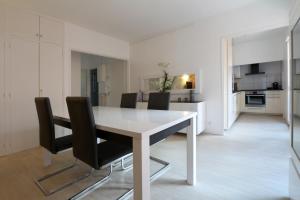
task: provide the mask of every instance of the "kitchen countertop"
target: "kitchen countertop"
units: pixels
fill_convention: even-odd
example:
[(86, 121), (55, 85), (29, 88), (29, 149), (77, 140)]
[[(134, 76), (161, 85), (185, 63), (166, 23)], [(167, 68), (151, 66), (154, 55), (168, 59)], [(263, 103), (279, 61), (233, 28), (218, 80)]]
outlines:
[(283, 89), (255, 89), (251, 90), (241, 90), (233, 91), (233, 93), (236, 93), (246, 91), (283, 91)]
[[(170, 103), (200, 103), (204, 101), (191, 101), (193, 102), (187, 101), (188, 102), (183, 101), (179, 102), (180, 101), (170, 101)], [(148, 101), (137, 101), (140, 103), (148, 103)]]

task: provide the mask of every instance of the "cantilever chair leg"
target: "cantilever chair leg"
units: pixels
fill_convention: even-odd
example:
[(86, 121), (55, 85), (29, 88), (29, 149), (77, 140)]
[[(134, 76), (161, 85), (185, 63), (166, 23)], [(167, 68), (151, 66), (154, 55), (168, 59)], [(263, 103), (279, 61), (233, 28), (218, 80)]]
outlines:
[(133, 166), (133, 164), (131, 164), (127, 166), (125, 166), (125, 160), (129, 159), (127, 158), (132, 159), (132, 154), (133, 153), (129, 154), (121, 159), (121, 166), (122, 170), (124, 170), (131, 169)]
[(77, 159), (76, 159), (73, 164), (61, 169), (54, 172), (46, 175), (40, 178), (34, 180), (35, 183), (45, 195), (46, 196), (48, 196), (57, 192), (83, 179), (87, 177), (88, 175), (86, 174), (74, 180), (75, 181), (68, 182), (57, 188), (53, 190), (48, 191), (45, 187), (42, 186), (41, 182), (45, 181), (46, 180), (63, 172), (72, 168), (77, 165)]
[[(163, 165), (163, 167), (157, 171), (153, 174), (152, 174), (150, 178), (150, 182), (153, 182), (155, 180), (167, 171), (170, 167), (170, 163), (167, 162), (160, 159), (156, 158), (152, 156), (150, 156), (150, 158), (151, 160), (161, 164)], [(131, 189), (118, 198), (118, 200), (125, 200), (129, 198), (129, 196), (130, 198), (133, 192), (133, 188)]]
[[(106, 167), (109, 168), (109, 171), (107, 175), (98, 181), (94, 184), (86, 188), (75, 195), (68, 200), (75, 200), (80, 199), (84, 197), (94, 191), (100, 187), (107, 181), (108, 181), (111, 175), (113, 167), (113, 165), (108, 166), (110, 167)], [(94, 170), (95, 169), (92, 169), (89, 175), (92, 175)]]
[(133, 166), (133, 164), (131, 164), (127, 166), (125, 166), (125, 163), (127, 159), (131, 159), (132, 161), (132, 157), (133, 153), (131, 153), (127, 155), (118, 160), (111, 165), (114, 167), (115, 167), (119, 165), (120, 163), (121, 165), (122, 170), (124, 170), (131, 169)]

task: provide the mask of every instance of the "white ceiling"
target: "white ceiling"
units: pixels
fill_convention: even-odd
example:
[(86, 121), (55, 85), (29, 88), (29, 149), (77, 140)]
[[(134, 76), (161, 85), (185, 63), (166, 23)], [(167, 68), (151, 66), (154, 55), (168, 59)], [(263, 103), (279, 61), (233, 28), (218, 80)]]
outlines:
[(263, 0), (2, 0), (9, 4), (16, 5), (39, 12), (43, 14), (65, 20), (99, 32), (125, 40), (130, 42), (134, 42), (146, 39), (182, 27), (186, 26), (204, 18), (216, 15), (245, 6), (251, 3)]

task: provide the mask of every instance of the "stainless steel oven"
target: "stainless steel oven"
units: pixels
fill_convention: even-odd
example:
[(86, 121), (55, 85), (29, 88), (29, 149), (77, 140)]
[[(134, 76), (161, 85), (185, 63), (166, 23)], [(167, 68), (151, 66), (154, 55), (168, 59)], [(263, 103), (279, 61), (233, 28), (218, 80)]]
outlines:
[(263, 91), (247, 91), (245, 94), (245, 105), (248, 106), (257, 106), (262, 107), (260, 106), (265, 106), (265, 92)]

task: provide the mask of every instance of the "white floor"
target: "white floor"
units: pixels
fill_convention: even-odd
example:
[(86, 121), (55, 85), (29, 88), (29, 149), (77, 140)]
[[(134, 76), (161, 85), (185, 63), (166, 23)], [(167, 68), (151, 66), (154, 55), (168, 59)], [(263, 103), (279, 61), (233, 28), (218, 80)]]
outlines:
[[(256, 115), (242, 115), (230, 130), (226, 132), (226, 136), (217, 136), (205, 135), (198, 137), (197, 151), (198, 179), (198, 185), (194, 188), (186, 186), (181, 188), (181, 179), (184, 175), (184, 162), (180, 163), (176, 162), (172, 171), (154, 184), (152, 195), (153, 199), (160, 199), (161, 192), (166, 188), (168, 192), (165, 192), (166, 196), (175, 191), (177, 195), (172, 196), (170, 199), (191, 199), (220, 200), (240, 200), (244, 199), (267, 200), (279, 200), (288, 199), (288, 169), (289, 147), (289, 139), (288, 128), (281, 117)], [(168, 157), (170, 161), (179, 159), (184, 159), (184, 143), (178, 138), (174, 138), (152, 152)], [(177, 151), (180, 145), (183, 151)], [(171, 150), (177, 152), (170, 155)], [(170, 183), (169, 185), (163, 183)]]
[[(288, 128), (281, 117), (275, 116), (251, 115), (242, 115), (230, 130), (226, 132), (226, 136), (217, 136), (204, 134), (197, 137), (197, 151), (198, 183), (194, 188), (185, 184), (186, 170), (186, 141), (184, 135), (176, 135), (152, 147), (151, 154), (170, 162), (172, 166), (170, 170), (151, 185), (151, 199), (156, 200), (261, 200), (284, 200), (288, 199), (288, 174), (289, 140)], [(54, 195), (49, 198), (45, 198), (32, 182), (32, 177), (44, 174), (45, 172), (40, 162), (41, 154), (40, 148), (0, 159), (0, 165), (5, 167), (0, 171), (7, 170), (7, 173), (0, 173), (0, 199), (8, 199), (21, 199), (26, 196), (32, 199), (66, 199), (78, 191), (86, 185), (92, 183), (97, 177), (85, 180), (69, 188)], [(132, 175), (130, 171), (125, 172), (116, 170), (111, 181), (102, 188), (92, 193), (84, 199), (113, 199), (126, 190), (119, 190), (128, 188), (132, 186)], [(52, 168), (58, 167), (67, 161), (72, 159), (71, 152), (57, 157)], [(14, 163), (19, 163), (16, 167)], [(152, 168), (155, 168), (152, 162)], [(14, 173), (13, 177), (10, 172)], [(22, 158), (26, 155), (26, 159)], [(21, 181), (18, 177), (22, 177)]]

